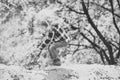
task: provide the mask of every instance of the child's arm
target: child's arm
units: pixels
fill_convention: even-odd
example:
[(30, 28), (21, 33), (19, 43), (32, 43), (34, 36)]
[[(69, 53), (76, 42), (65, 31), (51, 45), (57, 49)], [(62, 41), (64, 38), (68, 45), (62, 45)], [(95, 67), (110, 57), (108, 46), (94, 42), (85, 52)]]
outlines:
[(39, 49), (42, 50), (48, 46), (52, 41), (53, 36), (53, 32), (49, 32), (47, 35), (46, 33), (43, 40), (42, 40), (40, 45), (38, 45)]

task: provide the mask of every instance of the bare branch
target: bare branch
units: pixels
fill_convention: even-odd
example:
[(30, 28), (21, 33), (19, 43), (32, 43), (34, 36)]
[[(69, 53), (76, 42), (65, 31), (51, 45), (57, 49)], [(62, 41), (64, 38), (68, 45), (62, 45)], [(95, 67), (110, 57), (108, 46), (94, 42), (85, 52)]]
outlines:
[(96, 40), (96, 39), (95, 35), (89, 30), (88, 30), (84, 28), (84, 29), (90, 33), (94, 40), (94, 44)]
[(120, 41), (119, 43), (119, 47), (118, 52), (116, 56), (117, 59), (120, 58)]
[(79, 44), (70, 44), (68, 45), (77, 46), (81, 46), (87, 48), (94, 48), (92, 47), (87, 45)]
[(114, 12), (113, 1), (111, 0), (109, 0), (111, 7), (112, 14), (113, 18), (113, 22), (115, 27), (117, 30), (120, 36), (120, 31), (117, 25), (115, 19), (115, 18), (114, 14), (115, 16)]
[[(100, 7), (110, 12), (113, 12), (111, 10), (105, 7), (93, 2), (90, 2), (90, 3)], [(120, 17), (120, 15), (119, 15), (115, 13), (114, 15), (118, 17), (119, 19)]]
[[(64, 4), (65, 7), (69, 9), (69, 11), (75, 12), (75, 13), (84, 15), (84, 13), (82, 12), (77, 11), (69, 6)], [(57, 3), (61, 4), (62, 6), (63, 4), (63, 3), (57, 0)]]
[(100, 52), (104, 52), (103, 53), (104, 55), (106, 60), (109, 62), (110, 62), (110, 60), (108, 56), (106, 54), (105, 50), (103, 49), (98, 45), (93, 42), (89, 39), (82, 33), (79, 33), (89, 42), (90, 42), (94, 49), (96, 50), (96, 48), (100, 50), (101, 51), (99, 52), (98, 50), (99, 54), (101, 55), (102, 54)]
[(101, 33), (97, 28), (97, 27), (92, 20), (87, 9), (83, 0), (82, 1), (82, 3), (83, 9), (87, 17), (88, 21), (93, 29), (95, 30), (97, 34), (106, 46), (107, 48), (109, 44), (108, 43)]
[(119, 8), (120, 10), (120, 1), (118, 0), (117, 1)]
[[(120, 36), (120, 31), (117, 25), (115, 20), (114, 13), (113, 1), (111, 0), (109, 0), (109, 1), (111, 5), (112, 14), (113, 18), (113, 22), (115, 26), (115, 27), (117, 30)], [(119, 43), (119, 47), (118, 51), (119, 49), (117, 56), (118, 59), (120, 56), (120, 41)], [(119, 5), (119, 0), (118, 3)]]
[(99, 53), (102, 60), (103, 64), (105, 64), (104, 56), (102, 52), (102, 50), (99, 50), (95, 47), (93, 47), (96, 52)]
[(96, 25), (94, 23), (90, 16), (88, 11), (84, 2), (84, 0), (82, 0), (82, 4), (85, 15), (86, 14), (88, 21), (93, 29), (94, 29), (97, 34), (107, 48), (109, 53), (110, 59), (110, 61), (111, 59), (110, 64), (115, 64), (113, 53), (113, 51), (112, 47), (107, 40), (106, 40), (98, 29)]

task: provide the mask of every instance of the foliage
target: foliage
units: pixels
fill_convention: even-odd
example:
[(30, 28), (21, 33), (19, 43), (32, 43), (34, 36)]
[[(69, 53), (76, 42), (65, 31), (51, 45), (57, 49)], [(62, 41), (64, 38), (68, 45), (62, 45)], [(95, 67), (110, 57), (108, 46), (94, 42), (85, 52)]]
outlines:
[[(71, 40), (68, 47), (65, 50), (61, 51), (63, 50), (60, 51), (66, 54), (62, 57), (64, 62), (85, 63), (91, 64), (94, 63), (112, 64), (116, 64), (119, 62), (120, 52), (120, 27), (119, 29), (120, 23), (120, 14), (119, 16), (120, 8), (120, 4), (119, 0), (114, 1), (110, 0), (78, 0), (0, 0), (0, 42), (1, 40), (0, 47), (1, 50), (0, 55), (5, 61), (9, 61), (8, 65), (9, 64), (11, 64), (28, 65), (35, 61), (36, 56), (39, 52), (39, 50), (36, 46), (41, 43), (42, 37), (41, 32), (41, 28), (40, 23), (47, 20), (50, 23), (58, 23), (67, 31), (69, 31), (68, 34), (70, 36)], [(32, 65), (40, 64), (44, 63), (44, 59), (42, 62), (42, 60), (37, 63)], [(71, 57), (68, 58), (69, 54)]]

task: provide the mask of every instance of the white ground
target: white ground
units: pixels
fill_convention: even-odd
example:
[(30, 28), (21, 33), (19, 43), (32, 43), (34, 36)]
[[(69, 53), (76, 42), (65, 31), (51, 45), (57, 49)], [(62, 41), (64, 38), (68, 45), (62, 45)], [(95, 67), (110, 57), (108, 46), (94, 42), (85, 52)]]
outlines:
[(24, 68), (17, 66), (13, 66), (15, 65), (8, 66), (1, 64), (0, 65), (0, 80), (120, 80), (120, 67), (118, 66), (107, 66), (94, 64), (94, 65), (77, 64), (65, 64), (60, 67), (49, 67), (43, 70), (25, 70)]

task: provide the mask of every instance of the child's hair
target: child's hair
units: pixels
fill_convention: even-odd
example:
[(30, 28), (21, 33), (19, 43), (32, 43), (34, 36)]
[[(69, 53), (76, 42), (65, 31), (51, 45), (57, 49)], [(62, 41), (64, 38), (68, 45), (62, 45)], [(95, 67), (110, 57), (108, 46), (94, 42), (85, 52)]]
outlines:
[(48, 23), (46, 21), (42, 21), (41, 23), (41, 27), (42, 26), (48, 27)]

